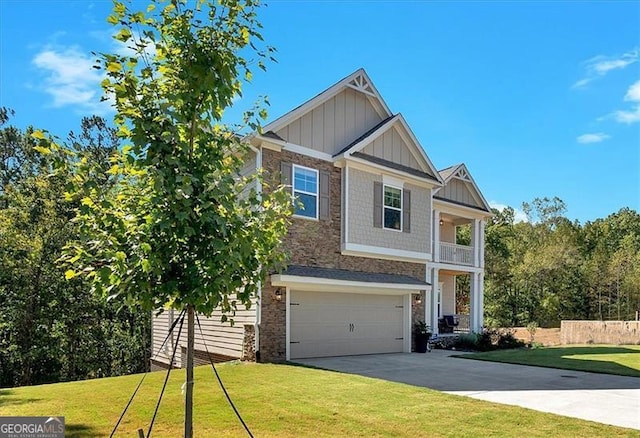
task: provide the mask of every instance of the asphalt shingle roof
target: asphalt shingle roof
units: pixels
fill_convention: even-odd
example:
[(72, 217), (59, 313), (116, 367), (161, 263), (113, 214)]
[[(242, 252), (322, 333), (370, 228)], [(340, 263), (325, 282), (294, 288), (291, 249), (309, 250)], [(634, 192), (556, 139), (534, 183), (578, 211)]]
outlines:
[(435, 177), (423, 171), (419, 170), (400, 164), (394, 162), (370, 155), (360, 152), (355, 152), (351, 154), (354, 157), (360, 158), (369, 161), (373, 163), (382, 165), (386, 167), (401, 171), (416, 176), (433, 180), (438, 181)]
[(407, 275), (399, 274), (373, 273), (329, 268), (295, 265), (291, 265), (281, 274), (294, 276), (320, 278), (359, 282), (375, 283), (398, 284), (403, 284), (419, 286), (431, 286), (426, 282)]

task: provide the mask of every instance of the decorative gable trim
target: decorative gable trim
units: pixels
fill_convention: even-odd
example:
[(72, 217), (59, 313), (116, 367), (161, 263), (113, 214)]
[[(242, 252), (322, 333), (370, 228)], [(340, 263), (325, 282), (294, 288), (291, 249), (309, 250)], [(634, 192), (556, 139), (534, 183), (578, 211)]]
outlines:
[(363, 93), (369, 97), (372, 104), (379, 113), (380, 117), (384, 119), (392, 115), (391, 111), (382, 97), (378, 92), (370, 79), (364, 70), (360, 68), (330, 87), (296, 108), (263, 127), (264, 132), (279, 130), (315, 108), (321, 105), (339, 93), (346, 88), (352, 88)]
[(368, 95), (372, 97), (377, 97), (376, 92), (372, 85), (363, 74), (359, 74), (352, 80), (348, 84), (348, 86), (358, 91)]
[(481, 209), (490, 213), (491, 212), (491, 208), (469, 172), (465, 164), (461, 163), (439, 171), (441, 176), (442, 176), (445, 186), (437, 188), (434, 192), (434, 198), (443, 201), (464, 206), (466, 207), (479, 209), (478, 207), (466, 205), (453, 200), (438, 196), (435, 195), (437, 193), (451, 181), (454, 179), (462, 180), (466, 185), (470, 193), (478, 203), (482, 205)]

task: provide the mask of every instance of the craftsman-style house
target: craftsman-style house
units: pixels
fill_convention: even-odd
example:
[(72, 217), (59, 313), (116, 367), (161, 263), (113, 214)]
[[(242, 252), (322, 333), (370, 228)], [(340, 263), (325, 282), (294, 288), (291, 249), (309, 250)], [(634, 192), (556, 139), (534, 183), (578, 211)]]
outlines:
[[(480, 331), (483, 325), (484, 223), (491, 216), (490, 208), (464, 164), (453, 165), (438, 172), (401, 114), (392, 113), (364, 70), (360, 69), (291, 111), (265, 126), (262, 134), (252, 137), (253, 155), (246, 165), (246, 173), (261, 168), (270, 175), (279, 175), (299, 202), (284, 246), (290, 255), (290, 264), (285, 271), (271, 275), (263, 286), (255, 306), (237, 313), (234, 326), (220, 323), (220, 317), (201, 318), (208, 350), (216, 360), (239, 358), (267, 361), (293, 360), (299, 358), (412, 351), (412, 324), (424, 319), (435, 331)], [(153, 320), (155, 366), (167, 366), (175, 342), (180, 342), (183, 353), (187, 341), (171, 338), (162, 351), (158, 351), (175, 314), (169, 310)], [(468, 275), (468, 297), (463, 305), (456, 297), (456, 278)], [(457, 243), (458, 227), (469, 227), (470, 240), (464, 245)], [(196, 335), (196, 357), (204, 359), (206, 355), (201, 338)], [(179, 354), (175, 366), (181, 366)]]

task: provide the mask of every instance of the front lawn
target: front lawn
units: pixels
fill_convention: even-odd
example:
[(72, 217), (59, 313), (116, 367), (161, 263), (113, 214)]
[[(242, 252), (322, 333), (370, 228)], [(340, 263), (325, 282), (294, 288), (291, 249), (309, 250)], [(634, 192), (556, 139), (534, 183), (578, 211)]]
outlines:
[(636, 377), (640, 377), (640, 346), (581, 345), (577, 346), (547, 347), (543, 348), (503, 350), (459, 356), (465, 358), (498, 362), (546, 367), (620, 375)]
[[(256, 437), (385, 436), (401, 437), (434, 436), (577, 436), (640, 436), (636, 431), (504, 405), (500, 405), (411, 386), (358, 376), (290, 365), (256, 364), (227, 364), (219, 366), (220, 374), (242, 415)], [(108, 436), (141, 376), (135, 375), (122, 377), (0, 390), (0, 415), (65, 415), (69, 437)], [(219, 389), (210, 367), (196, 367), (194, 430), (197, 437), (246, 436)], [(184, 380), (184, 370), (177, 370), (172, 372), (152, 435), (156, 437), (180, 437), (183, 429), (183, 397), (180, 390)], [(138, 428), (147, 429), (164, 376), (163, 371), (150, 374), (116, 435), (134, 437)]]

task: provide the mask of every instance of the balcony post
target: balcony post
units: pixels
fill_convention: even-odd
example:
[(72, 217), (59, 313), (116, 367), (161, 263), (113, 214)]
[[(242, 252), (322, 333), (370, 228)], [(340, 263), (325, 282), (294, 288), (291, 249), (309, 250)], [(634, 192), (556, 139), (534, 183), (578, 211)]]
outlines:
[(479, 245), (480, 235), (480, 228), (478, 219), (473, 219), (471, 230), (471, 244), (473, 248), (472, 259), (472, 266), (477, 267), (479, 266), (479, 251), (480, 243)]
[(434, 209), (433, 214), (433, 258), (434, 262), (440, 262), (440, 211)]

